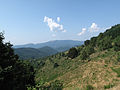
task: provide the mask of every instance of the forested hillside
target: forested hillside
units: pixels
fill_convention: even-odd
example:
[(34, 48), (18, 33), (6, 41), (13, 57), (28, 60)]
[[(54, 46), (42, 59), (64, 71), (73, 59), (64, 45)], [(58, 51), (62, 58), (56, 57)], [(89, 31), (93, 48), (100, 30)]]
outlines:
[(2, 32), (0, 35), (0, 88), (3, 88), (3, 90), (27, 90), (25, 89), (32, 90), (103, 90), (107, 89), (114, 90), (119, 90), (120, 82), (120, 24), (118, 24), (105, 31), (104, 33), (100, 33), (97, 37), (93, 37), (89, 40), (84, 41), (84, 45), (75, 47), (72, 48), (67, 51), (55, 54), (55, 55), (50, 56), (34, 60), (35, 59), (25, 60), (19, 60), (18, 56), (14, 54), (14, 50), (11, 47), (13, 46), (9, 43), (4, 43), (3, 40), (4, 38)]
[[(93, 37), (89, 40), (86, 40), (84, 44), (84, 45), (78, 47), (72, 48), (68, 51), (64, 52), (51, 56), (45, 58), (40, 60), (32, 61), (31, 62), (37, 64), (35, 65), (37, 70), (35, 79), (38, 84), (36, 87), (36, 88), (40, 88), (49, 89), (50, 86), (54, 84), (51, 83), (54, 83), (55, 87), (60, 89), (56, 89), (56, 90), (60, 90), (62, 89), (61, 88), (65, 90), (99, 90), (97, 89), (102, 90), (112, 88), (118, 88), (116, 87), (120, 85), (120, 80), (119, 76), (120, 72), (120, 47), (120, 25), (118, 24), (105, 31), (104, 33), (100, 33), (97, 37)], [(45, 64), (40, 64), (43, 63)]]
[(26, 59), (35, 59), (44, 57), (56, 54), (57, 53), (59, 52), (57, 51), (52, 48), (45, 46), (47, 47), (37, 48), (39, 49), (35, 48), (14, 48), (15, 54), (19, 55), (19, 59), (25, 60)]

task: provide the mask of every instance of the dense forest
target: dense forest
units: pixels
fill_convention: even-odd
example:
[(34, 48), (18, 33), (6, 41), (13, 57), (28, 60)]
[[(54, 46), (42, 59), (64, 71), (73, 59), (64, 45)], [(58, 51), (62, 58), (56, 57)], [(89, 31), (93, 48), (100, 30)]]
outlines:
[[(72, 48), (67, 51), (58, 53), (54, 55), (34, 60), (33, 59), (25, 60), (20, 60), (18, 55), (15, 54), (11, 44), (9, 43), (3, 43), (4, 37), (2, 33), (0, 33), (0, 89), (5, 90), (57, 90), (63, 90), (61, 89), (68, 90), (81, 90), (81, 88), (84, 90), (90, 90), (97, 89), (101, 90), (106, 89), (113, 88), (120, 85), (120, 78), (119, 80), (120, 74), (120, 24), (119, 24), (107, 29), (104, 33), (100, 33), (97, 37), (93, 37), (89, 40), (84, 41), (84, 45), (79, 46), (75, 47)], [(99, 83), (101, 82), (105, 82), (103, 84)]]
[(27, 90), (27, 87), (30, 87), (35, 85), (34, 75), (35, 73), (33, 66), (32, 67), (29, 63), (25, 63), (21, 61), (20, 62), (18, 55), (16, 55), (14, 54), (14, 50), (12, 49), (12, 45), (9, 43), (4, 43), (3, 41), (4, 37), (2, 33), (0, 33), (0, 89), (5, 90)]

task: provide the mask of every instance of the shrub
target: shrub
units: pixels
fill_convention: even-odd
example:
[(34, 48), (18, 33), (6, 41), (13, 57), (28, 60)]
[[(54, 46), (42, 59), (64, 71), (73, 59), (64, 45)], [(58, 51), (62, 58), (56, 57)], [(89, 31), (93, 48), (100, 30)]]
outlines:
[(87, 85), (87, 86), (86, 90), (93, 90), (95, 88), (91, 85)]
[(58, 63), (54, 63), (54, 68), (57, 68), (59, 66)]
[(111, 84), (108, 84), (110, 85), (104, 85), (104, 89), (108, 89), (113, 87), (115, 85)]
[(88, 56), (93, 53), (95, 52), (94, 49), (95, 48), (91, 46), (87, 46), (85, 49)]
[(71, 48), (68, 52), (68, 57), (72, 59), (78, 56), (78, 52), (76, 48)]
[(120, 51), (120, 47), (118, 46), (113, 46), (114, 51)]
[(120, 63), (120, 56), (118, 56), (117, 58), (117, 62), (118, 60)]
[(86, 60), (88, 57), (88, 56), (85, 50), (83, 50), (80, 55), (80, 56), (82, 60)]
[(87, 40), (84, 42), (85, 46), (86, 46), (90, 44), (90, 40)]
[(58, 80), (55, 81), (51, 83), (50, 82), (50, 86), (49, 90), (62, 90), (63, 86), (63, 84)]
[(84, 46), (83, 45), (79, 47), (78, 48), (78, 53), (80, 56), (81, 51), (83, 50)]

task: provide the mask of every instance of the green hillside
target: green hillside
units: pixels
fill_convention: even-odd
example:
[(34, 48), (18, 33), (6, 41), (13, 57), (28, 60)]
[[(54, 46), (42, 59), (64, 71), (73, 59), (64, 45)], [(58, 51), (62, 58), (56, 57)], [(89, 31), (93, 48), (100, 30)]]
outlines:
[[(63, 89), (64, 90), (101, 90), (113, 88), (119, 88), (120, 82), (120, 25), (116, 25), (109, 29), (105, 31), (107, 32), (101, 33), (96, 37), (91, 38), (90, 40), (86, 40), (84, 44), (84, 45), (71, 49), (68, 51), (51, 56), (41, 59), (35, 61), (31, 61), (32, 63), (36, 63), (35, 67), (36, 69), (36, 74), (35, 79), (37, 83), (36, 88), (41, 88), (47, 90), (61, 90), (62, 87)], [(45, 64), (41, 64), (41, 62), (43, 63)], [(77, 51), (73, 50), (76, 49)], [(77, 53), (72, 53), (75, 52)], [(58, 89), (53, 89), (56, 88)], [(72, 55), (72, 59), (71, 57)]]
[(19, 55), (20, 59), (33, 59), (40, 58), (51, 55), (58, 53), (57, 51), (52, 48), (45, 46), (47, 47), (37, 48), (39, 49), (33, 48), (16, 48), (14, 49), (15, 53)]
[[(120, 24), (118, 24), (105, 31), (104, 33), (100, 33), (97, 37), (93, 37), (89, 40), (86, 40), (82, 46), (74, 47), (65, 52), (57, 53), (57, 54), (38, 59), (20, 60), (18, 56), (15, 54), (11, 44), (9, 43), (4, 43), (3, 41), (4, 37), (2, 33), (0, 33), (0, 88), (4, 90), (119, 90), (120, 88)], [(23, 49), (24, 53), (22, 52), (18, 52), (24, 55), (25, 54), (32, 56), (33, 55), (37, 55), (41, 52), (40, 51), (45, 53), (50, 53), (52, 48), (46, 47), (42, 49), (24, 48)], [(45, 55), (47, 54), (42, 54)]]

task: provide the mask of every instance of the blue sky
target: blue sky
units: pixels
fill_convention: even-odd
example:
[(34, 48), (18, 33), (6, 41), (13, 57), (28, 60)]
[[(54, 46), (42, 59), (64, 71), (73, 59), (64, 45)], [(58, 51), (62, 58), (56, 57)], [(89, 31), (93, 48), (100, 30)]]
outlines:
[(53, 40), (77, 40), (82, 41), (90, 38), (90, 37), (98, 35), (100, 32), (104, 32), (106, 28), (110, 28), (110, 26), (120, 23), (120, 0), (0, 0), (0, 31), (5, 31), (5, 36), (6, 40), (4, 41), (9, 41), (14, 45), (18, 44), (35, 43), (39, 43), (48, 41)]

